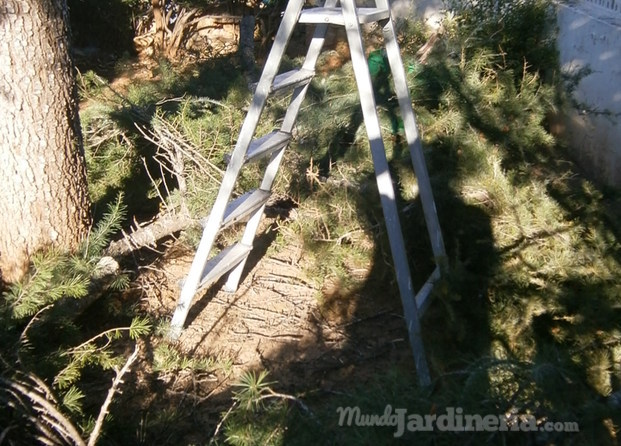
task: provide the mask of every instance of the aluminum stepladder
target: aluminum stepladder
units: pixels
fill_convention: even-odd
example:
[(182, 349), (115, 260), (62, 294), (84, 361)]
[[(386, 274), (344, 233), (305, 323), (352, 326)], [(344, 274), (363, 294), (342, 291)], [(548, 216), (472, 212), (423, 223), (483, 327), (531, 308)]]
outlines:
[[(356, 7), (356, 0), (326, 0), (323, 7), (303, 9), (304, 0), (290, 0), (287, 6), (243, 125), (233, 151), (218, 194), (206, 224), (192, 264), (183, 285), (178, 303), (171, 322), (169, 338), (177, 339), (180, 335), (192, 301), (198, 290), (213, 284), (228, 273), (224, 290), (231, 292), (236, 291), (270, 193), (271, 188), (292, 133), (300, 108), (315, 72), (315, 67), (323, 46), (328, 26), (333, 25), (345, 27), (367, 132), (379, 191), (411, 346), (420, 383), (425, 386), (431, 383), (421, 333), (420, 318), (430, 302), (430, 297), (434, 282), (440, 278), (441, 268), (445, 258), (445, 250), (406, 79), (388, 0), (377, 0), (374, 8)], [(418, 293), (414, 292), (395, 198), (395, 194), (384, 147), (371, 78), (364, 50), (361, 24), (378, 23), (383, 29), (384, 43), (404, 126), (405, 135), (418, 183), (419, 191), (436, 266), (433, 272)], [(298, 23), (316, 25), (303, 65), (299, 69), (279, 74), (280, 64), (294, 29)], [(280, 129), (255, 139), (255, 131), (269, 96), (279, 91), (288, 89), (293, 92)], [(264, 157), (270, 157), (260, 187), (231, 200), (237, 177), (245, 164)], [(241, 240), (209, 259), (211, 249), (219, 231), (241, 220), (248, 221)]]

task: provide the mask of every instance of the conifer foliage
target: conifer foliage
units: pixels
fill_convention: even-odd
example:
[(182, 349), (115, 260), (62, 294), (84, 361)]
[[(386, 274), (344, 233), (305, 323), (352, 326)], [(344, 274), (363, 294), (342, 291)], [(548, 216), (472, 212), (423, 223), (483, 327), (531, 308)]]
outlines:
[[(101, 433), (104, 420), (114, 396), (130, 366), (137, 358), (138, 346), (132, 354), (119, 350), (117, 344), (121, 338), (126, 337), (136, 340), (150, 331), (149, 320), (135, 316), (127, 326), (108, 328), (83, 340), (88, 331), (77, 322), (79, 301), (106, 290), (121, 289), (127, 286), (128, 278), (114, 269), (109, 269), (110, 259), (102, 254), (112, 234), (118, 230), (125, 211), (120, 197), (109, 207), (107, 212), (77, 253), (69, 254), (55, 250), (40, 252), (33, 257), (29, 272), (23, 280), (12, 285), (3, 294), (0, 303), (0, 315), (2, 322), (0, 329), (0, 405), (5, 408), (0, 414), (0, 443), (7, 440), (7, 444), (95, 444)], [(87, 396), (82, 389), (81, 377), (84, 371), (94, 369), (115, 371), (115, 377), (104, 400), (99, 403), (99, 413), (90, 413), (83, 408), (83, 401)], [(102, 380), (108, 373), (101, 373)]]

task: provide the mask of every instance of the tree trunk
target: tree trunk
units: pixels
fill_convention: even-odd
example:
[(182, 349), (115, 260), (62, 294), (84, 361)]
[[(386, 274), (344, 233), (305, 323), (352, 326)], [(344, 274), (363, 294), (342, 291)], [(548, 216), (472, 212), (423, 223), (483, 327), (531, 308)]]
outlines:
[(155, 28), (154, 45), (154, 49), (156, 53), (163, 51), (165, 44), (165, 40), (166, 22), (165, 17), (164, 6), (165, 0), (152, 0), (151, 2), (153, 13), (154, 22)]
[(0, 273), (3, 281), (12, 282), (21, 278), (27, 269), (29, 258), (35, 251), (52, 246), (69, 250), (75, 248), (84, 238), (90, 226), (91, 218), (73, 67), (68, 47), (68, 12), (66, 0), (2, 0), (0, 7), (0, 177), (3, 182), (0, 197)]
[(242, 69), (247, 73), (252, 74), (255, 68), (254, 51), (254, 35), (256, 20), (254, 15), (247, 14), (242, 17), (240, 25), (240, 35), (239, 50)]

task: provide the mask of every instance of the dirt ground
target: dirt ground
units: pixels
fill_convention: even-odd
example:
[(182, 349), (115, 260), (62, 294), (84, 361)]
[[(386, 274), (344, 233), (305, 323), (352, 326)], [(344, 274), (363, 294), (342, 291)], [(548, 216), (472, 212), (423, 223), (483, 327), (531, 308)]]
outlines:
[[(204, 410), (218, 413), (231, 404), (231, 387), (245, 371), (268, 370), (273, 390), (299, 395), (311, 392), (334, 392), (350, 384), (360, 384), (373, 375), (384, 371), (389, 363), (402, 362), (414, 367), (398, 296), (370, 295), (364, 286), (344, 290), (336, 280), (327, 277), (320, 285), (305, 277), (304, 266), (308, 260), (301, 245), (290, 245), (277, 250), (266, 250), (275, 238), (267, 217), (263, 228), (267, 231), (257, 238), (238, 291), (234, 294), (221, 291), (222, 282), (198, 293), (192, 303), (185, 329), (175, 347), (190, 358), (212, 358), (218, 363), (230, 362), (228, 367), (215, 367), (213, 372), (205, 373), (183, 370), (157, 376), (158, 383), (153, 383), (154, 374), (149, 373), (149, 357), (143, 361), (138, 387), (146, 386), (153, 397), (152, 403), (156, 404), (157, 394), (164, 398), (176, 398), (177, 404), (191, 403), (195, 405), (209, 402)], [(165, 256), (145, 269), (139, 280), (143, 291), (142, 310), (154, 317), (169, 320), (174, 311), (179, 293), (178, 283), (187, 275), (194, 253), (176, 243), (167, 249)], [(371, 268), (369, 264), (369, 270), (360, 272), (359, 283), (363, 284)], [(167, 342), (160, 338), (156, 342)]]

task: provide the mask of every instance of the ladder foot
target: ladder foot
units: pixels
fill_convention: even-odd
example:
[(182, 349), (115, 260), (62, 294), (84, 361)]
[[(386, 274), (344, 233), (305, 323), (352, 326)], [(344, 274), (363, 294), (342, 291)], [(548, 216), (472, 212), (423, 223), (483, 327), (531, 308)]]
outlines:
[(182, 333), (183, 329), (183, 327), (179, 326), (171, 326), (168, 331), (167, 336), (166, 334), (166, 339), (171, 342), (175, 342), (178, 341)]
[(223, 291), (230, 294), (235, 294), (237, 291), (238, 287), (234, 287), (229, 285), (226, 285), (222, 288), (222, 292)]

